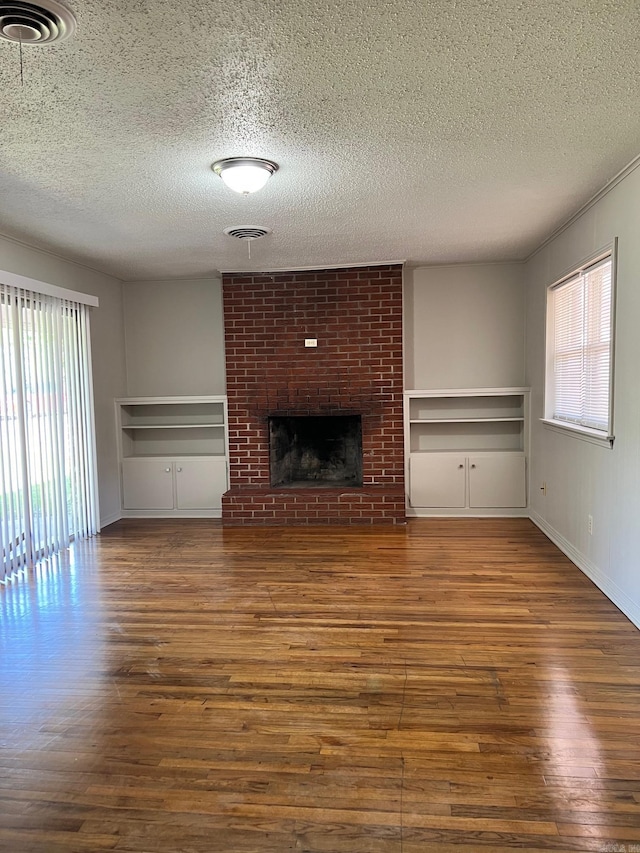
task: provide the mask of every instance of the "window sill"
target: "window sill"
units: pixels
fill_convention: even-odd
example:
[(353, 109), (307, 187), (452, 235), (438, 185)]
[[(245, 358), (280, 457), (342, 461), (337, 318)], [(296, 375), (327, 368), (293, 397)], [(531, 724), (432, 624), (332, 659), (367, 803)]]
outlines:
[(603, 432), (572, 424), (563, 421), (541, 418), (540, 420), (546, 428), (575, 438), (584, 441), (609, 449), (613, 449), (614, 436), (604, 434)]

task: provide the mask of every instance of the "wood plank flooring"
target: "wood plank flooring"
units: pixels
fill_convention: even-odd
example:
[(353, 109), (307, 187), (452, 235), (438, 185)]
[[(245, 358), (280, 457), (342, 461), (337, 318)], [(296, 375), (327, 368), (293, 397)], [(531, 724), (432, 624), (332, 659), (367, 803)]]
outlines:
[(1, 593), (0, 736), (0, 850), (18, 853), (119, 851), (130, 853), (406, 853), (480, 851), (640, 851), (640, 633), (529, 521), (520, 519), (432, 520), (412, 520), (405, 529), (300, 528), (226, 529), (209, 520), (120, 522)]

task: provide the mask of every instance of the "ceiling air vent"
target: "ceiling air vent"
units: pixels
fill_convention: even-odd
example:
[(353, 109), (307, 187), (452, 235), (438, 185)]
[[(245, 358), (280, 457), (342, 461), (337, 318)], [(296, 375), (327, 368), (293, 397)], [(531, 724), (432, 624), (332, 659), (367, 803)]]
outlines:
[(224, 233), (228, 236), (235, 237), (239, 239), (252, 240), (261, 238), (271, 233), (271, 228), (257, 227), (235, 227), (225, 228)]
[(17, 0), (10, 2), (0, 1), (0, 37), (8, 41), (25, 44), (45, 44), (62, 41), (72, 36), (75, 30), (76, 22), (75, 18), (70, 11), (55, 0), (39, 0), (33, 3), (21, 2)]

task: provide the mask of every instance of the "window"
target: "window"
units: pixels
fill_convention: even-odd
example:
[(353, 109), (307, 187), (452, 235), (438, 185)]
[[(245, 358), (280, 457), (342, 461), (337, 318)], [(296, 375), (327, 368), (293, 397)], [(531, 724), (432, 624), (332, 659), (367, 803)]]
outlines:
[[(95, 457), (89, 333), (89, 305), (78, 301), (82, 294), (73, 294), (74, 300), (58, 297), (9, 283), (23, 277), (0, 272), (0, 533), (1, 547), (0, 580), (7, 578), (41, 558), (57, 552), (73, 539), (97, 533), (97, 503), (95, 493)], [(43, 284), (50, 291), (69, 292)], [(24, 278), (32, 285), (41, 284)]]
[(613, 273), (612, 252), (600, 256), (549, 288), (547, 296), (547, 359), (545, 421), (554, 425), (572, 429), (597, 439), (612, 441), (613, 308)]

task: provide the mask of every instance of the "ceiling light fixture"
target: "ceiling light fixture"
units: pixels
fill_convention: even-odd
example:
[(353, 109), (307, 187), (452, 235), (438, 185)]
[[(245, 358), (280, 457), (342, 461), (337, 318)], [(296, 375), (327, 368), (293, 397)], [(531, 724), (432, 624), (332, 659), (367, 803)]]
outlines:
[(273, 161), (259, 158), (245, 157), (234, 157), (218, 160), (212, 164), (213, 171), (220, 176), (225, 184), (234, 191), (245, 195), (252, 193), (264, 187), (268, 180), (278, 169), (278, 164)]

